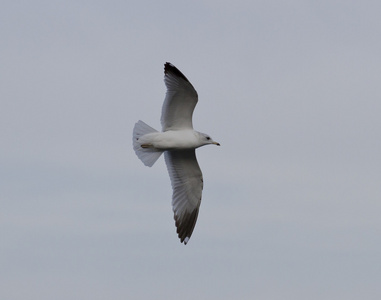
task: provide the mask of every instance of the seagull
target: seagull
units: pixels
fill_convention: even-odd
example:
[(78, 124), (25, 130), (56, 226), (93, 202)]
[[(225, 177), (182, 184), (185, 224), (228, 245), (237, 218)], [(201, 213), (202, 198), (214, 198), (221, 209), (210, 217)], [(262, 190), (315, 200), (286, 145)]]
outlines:
[(161, 133), (140, 120), (135, 125), (133, 131), (133, 148), (139, 159), (143, 162), (145, 166), (152, 167), (163, 152), (173, 191), (172, 200), (172, 206), (177, 233), (181, 243), (187, 244), (193, 232), (197, 219), (201, 202), (202, 191), (203, 187), (203, 176), (195, 155), (195, 149), (205, 145), (214, 145), (221, 146), (216, 142), (207, 134), (193, 130), (192, 118), (193, 112), (198, 100), (198, 94), (187, 78), (172, 64), (168, 62), (164, 66), (164, 80), (167, 90), (162, 109), (161, 119), (162, 131)]

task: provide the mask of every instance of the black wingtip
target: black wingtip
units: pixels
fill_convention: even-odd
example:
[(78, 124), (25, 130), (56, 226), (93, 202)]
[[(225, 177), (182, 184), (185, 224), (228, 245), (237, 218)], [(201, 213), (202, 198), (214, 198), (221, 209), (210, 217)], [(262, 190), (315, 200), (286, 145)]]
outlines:
[(166, 62), (164, 66), (164, 74), (172, 74), (176, 76), (180, 77), (189, 82), (189, 81), (183, 73), (177, 69), (174, 65), (169, 62)]
[(197, 208), (190, 213), (188, 213), (184, 216), (183, 217), (181, 221), (180, 220), (176, 215), (174, 216), (175, 222), (175, 224), (177, 228), (177, 233), (181, 243), (187, 244), (193, 232), (197, 219), (199, 211)]

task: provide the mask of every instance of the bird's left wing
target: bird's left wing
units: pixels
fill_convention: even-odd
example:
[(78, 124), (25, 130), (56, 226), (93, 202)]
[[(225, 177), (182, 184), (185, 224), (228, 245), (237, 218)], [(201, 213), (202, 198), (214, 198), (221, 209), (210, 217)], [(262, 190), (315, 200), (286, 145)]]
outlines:
[(197, 219), (200, 205), (203, 186), (203, 179), (201, 171), (197, 161), (194, 148), (193, 150), (165, 151), (165, 159), (171, 181), (173, 191), (172, 204), (175, 222), (177, 229), (178, 236), (182, 242), (187, 243), (193, 232)]
[(164, 70), (165, 75), (164, 79), (167, 90), (166, 96), (163, 105), (162, 109), (161, 122), (163, 131), (185, 129), (193, 129), (192, 121), (192, 117), (194, 109), (198, 101), (198, 96), (196, 91), (187, 78), (172, 64), (167, 62), (165, 65)]

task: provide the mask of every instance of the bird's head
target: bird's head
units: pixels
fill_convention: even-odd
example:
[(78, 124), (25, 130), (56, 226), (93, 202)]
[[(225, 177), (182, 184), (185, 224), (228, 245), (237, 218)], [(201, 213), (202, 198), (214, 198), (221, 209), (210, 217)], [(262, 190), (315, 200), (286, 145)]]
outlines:
[(201, 144), (202, 142), (202, 146), (204, 145), (213, 144), (219, 146), (220, 146), (220, 144), (212, 139), (208, 134), (202, 133), (199, 132), (199, 137)]

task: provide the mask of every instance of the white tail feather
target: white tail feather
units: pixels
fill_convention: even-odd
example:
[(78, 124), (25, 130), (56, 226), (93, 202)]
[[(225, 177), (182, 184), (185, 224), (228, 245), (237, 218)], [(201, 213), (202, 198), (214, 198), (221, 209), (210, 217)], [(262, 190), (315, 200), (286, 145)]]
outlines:
[(143, 136), (149, 133), (158, 132), (156, 130), (140, 120), (135, 124), (133, 131), (133, 147), (136, 154), (141, 161), (147, 166), (151, 167), (157, 160), (161, 156), (162, 152), (154, 148), (142, 148), (142, 144), (144, 140)]

